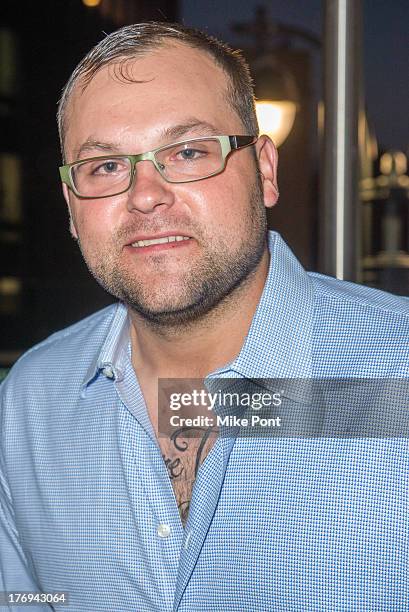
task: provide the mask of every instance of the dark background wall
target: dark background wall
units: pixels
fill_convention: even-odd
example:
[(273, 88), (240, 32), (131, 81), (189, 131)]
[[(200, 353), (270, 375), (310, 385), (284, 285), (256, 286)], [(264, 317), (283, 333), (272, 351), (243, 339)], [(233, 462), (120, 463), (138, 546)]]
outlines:
[(111, 298), (91, 279), (78, 250), (68, 231), (68, 217), (58, 178), (60, 156), (55, 116), (61, 90), (74, 67), (85, 53), (108, 32), (127, 21), (167, 18), (174, 21), (177, 17), (177, 3), (169, 0), (131, 3), (105, 2), (105, 11), (86, 8), (81, 1), (45, 0), (41, 2), (2, 3), (2, 31), (7, 33), (7, 41), (1, 46), (6, 48), (1, 67), (9, 74), (10, 90), (2, 93), (0, 110), (1, 148), (3, 157), (1, 181), (3, 196), (13, 190), (10, 181), (10, 157), (15, 158), (18, 167), (11, 166), (17, 176), (11, 182), (19, 184), (18, 205), (21, 213), (14, 219), (0, 210), (0, 230), (1, 278), (17, 280), (19, 287), (9, 286), (3, 282), (3, 294), (0, 298), (0, 365), (11, 363), (17, 354), (54, 331), (111, 302)]

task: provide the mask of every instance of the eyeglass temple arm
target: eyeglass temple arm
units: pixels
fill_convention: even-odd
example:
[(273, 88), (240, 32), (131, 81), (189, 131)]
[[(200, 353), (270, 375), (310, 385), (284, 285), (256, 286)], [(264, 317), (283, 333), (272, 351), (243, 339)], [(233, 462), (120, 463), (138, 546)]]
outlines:
[(67, 165), (59, 167), (59, 170), (61, 181), (69, 186), (71, 186), (71, 182), (69, 173), (69, 169)]
[(250, 145), (255, 143), (258, 137), (254, 136), (230, 136), (229, 138), (232, 149), (236, 149)]

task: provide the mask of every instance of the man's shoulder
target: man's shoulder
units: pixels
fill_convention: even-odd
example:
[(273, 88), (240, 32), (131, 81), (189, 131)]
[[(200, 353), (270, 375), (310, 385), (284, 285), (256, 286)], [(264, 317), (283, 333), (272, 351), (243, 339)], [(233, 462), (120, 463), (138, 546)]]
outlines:
[(379, 290), (315, 274), (310, 274), (314, 289), (313, 337), (314, 357), (318, 370), (324, 375), (332, 375), (377, 376), (408, 376), (409, 350), (409, 299)]
[(328, 306), (332, 305), (333, 309), (338, 312), (343, 310), (347, 313), (353, 315), (364, 311), (368, 317), (373, 318), (397, 317), (409, 323), (409, 298), (403, 296), (395, 295), (379, 289), (369, 287), (355, 283), (341, 280), (331, 277), (309, 271), (308, 275), (312, 282), (314, 287), (315, 300), (319, 303), (324, 303)]
[(26, 379), (32, 376), (49, 378), (52, 373), (67, 371), (86, 369), (98, 353), (105, 339), (119, 304), (113, 304), (51, 335), (25, 352), (14, 365), (5, 381)]

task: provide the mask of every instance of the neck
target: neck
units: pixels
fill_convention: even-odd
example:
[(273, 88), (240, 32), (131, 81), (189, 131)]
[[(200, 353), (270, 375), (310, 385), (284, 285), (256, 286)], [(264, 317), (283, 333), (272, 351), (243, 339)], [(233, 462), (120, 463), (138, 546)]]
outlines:
[(234, 359), (239, 353), (246, 337), (263, 290), (268, 271), (269, 255), (266, 250), (255, 272), (225, 300), (199, 321), (196, 321), (182, 327), (158, 328), (145, 320), (137, 313), (130, 309), (132, 357), (133, 364), (137, 374), (154, 378), (203, 378), (212, 371), (225, 365)]

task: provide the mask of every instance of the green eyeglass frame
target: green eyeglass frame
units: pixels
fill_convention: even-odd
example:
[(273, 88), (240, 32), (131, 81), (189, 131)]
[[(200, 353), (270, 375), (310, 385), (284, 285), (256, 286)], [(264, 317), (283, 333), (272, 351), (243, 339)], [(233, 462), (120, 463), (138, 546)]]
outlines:
[[(73, 193), (80, 199), (97, 199), (109, 197), (122, 194), (129, 190), (133, 182), (135, 175), (135, 167), (138, 162), (148, 160), (152, 162), (157, 170), (166, 181), (170, 183), (182, 183), (195, 182), (221, 173), (225, 169), (228, 155), (234, 151), (254, 144), (257, 140), (258, 136), (242, 135), (208, 135), (210, 136), (199, 137), (168, 144), (147, 152), (134, 155), (125, 154), (121, 155), (116, 154), (86, 158), (67, 164), (60, 166), (59, 170), (61, 181), (68, 186)], [(211, 173), (198, 178), (179, 180), (174, 180), (170, 179), (165, 175), (163, 165), (160, 164), (155, 157), (156, 153), (180, 144), (194, 142), (205, 140), (218, 140), (221, 148), (221, 164), (219, 168)], [(130, 179), (128, 187), (112, 195), (90, 196), (85, 196), (80, 194), (75, 187), (72, 177), (72, 170), (77, 166), (86, 162), (108, 159), (113, 160), (117, 158), (125, 158), (129, 160), (130, 164)]]

